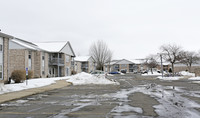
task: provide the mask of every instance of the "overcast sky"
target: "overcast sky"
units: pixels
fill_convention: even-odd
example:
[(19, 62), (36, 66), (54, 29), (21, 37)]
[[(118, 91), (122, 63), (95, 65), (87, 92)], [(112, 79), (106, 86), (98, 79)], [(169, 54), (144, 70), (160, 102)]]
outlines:
[(182, 46), (185, 50), (198, 51), (200, 47), (200, 0), (0, 0), (0, 28), (2, 32), (15, 36), (22, 39), (34, 42), (51, 41), (70, 41), (76, 55), (88, 55), (90, 45), (98, 40), (104, 40), (107, 44), (114, 54), (114, 58), (120, 59), (121, 58), (131, 59), (140, 58), (144, 58), (150, 54), (154, 54), (158, 52), (161, 45), (166, 44), (176, 44)]

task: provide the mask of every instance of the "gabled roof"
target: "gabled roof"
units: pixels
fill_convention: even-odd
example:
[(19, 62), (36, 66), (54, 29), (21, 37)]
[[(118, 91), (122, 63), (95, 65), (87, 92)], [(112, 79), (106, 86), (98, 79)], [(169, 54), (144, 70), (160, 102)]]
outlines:
[(26, 41), (18, 38), (14, 38), (10, 40), (10, 44), (8, 45), (10, 45), (10, 49), (17, 49), (15, 48), (20, 49), (26, 49), (37, 50), (41, 50), (39, 47), (31, 42)]
[(13, 36), (0, 32), (0, 37), (13, 38)]
[(88, 60), (93, 57), (90, 56), (78, 56), (74, 58), (75, 61), (84, 62), (90, 61)]
[(133, 62), (125, 59), (121, 59), (123, 60), (120, 60), (114, 64), (135, 64)]
[(60, 41), (56, 42), (48, 42), (34, 43), (37, 45), (42, 49), (47, 51), (50, 52), (55, 53), (59, 53), (61, 52), (72, 56), (75, 57), (75, 54), (72, 48), (70, 43), (67, 41), (58, 42)]
[[(124, 59), (120, 59), (122, 60), (112, 60), (110, 63), (110, 65), (119, 64), (136, 64), (131, 61)], [(109, 65), (109, 63), (104, 64), (107, 65)]]

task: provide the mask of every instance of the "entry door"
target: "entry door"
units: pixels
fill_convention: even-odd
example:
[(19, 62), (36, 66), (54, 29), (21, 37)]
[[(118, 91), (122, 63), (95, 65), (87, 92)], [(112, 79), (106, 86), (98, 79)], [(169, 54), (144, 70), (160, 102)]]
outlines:
[(0, 80), (3, 80), (3, 39), (4, 38), (0, 37)]

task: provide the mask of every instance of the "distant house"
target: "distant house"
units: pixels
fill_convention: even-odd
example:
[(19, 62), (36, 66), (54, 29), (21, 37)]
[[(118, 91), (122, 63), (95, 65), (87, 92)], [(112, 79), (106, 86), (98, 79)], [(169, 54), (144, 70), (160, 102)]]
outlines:
[(84, 72), (90, 73), (91, 72), (95, 70), (96, 69), (94, 59), (90, 56), (79, 56), (74, 59), (75, 61), (75, 70), (77, 73)]
[(71, 71), (74, 69), (73, 64), (74, 64), (73, 59), (74, 61), (75, 54), (71, 46), (70, 42), (44, 42), (42, 43), (36, 43), (39, 47), (40, 48), (48, 52), (48, 73), (50, 77), (56, 77), (67, 76), (71, 75)]
[[(184, 64), (175, 64), (174, 66), (174, 70), (175, 72), (186, 71), (186, 70), (189, 71), (188, 67)], [(194, 73), (196, 69), (200, 69), (200, 61), (194, 64), (192, 64), (191, 69), (190, 71)]]
[(138, 66), (134, 63), (131, 61), (124, 59), (120, 60), (114, 60), (109, 63), (106, 63), (104, 66), (104, 71), (107, 72), (120, 71), (125, 70), (127, 72), (134, 72), (138, 71)]
[(31, 71), (33, 72), (33, 76), (36, 78), (41, 77), (47, 77), (48, 75), (48, 52), (39, 48), (36, 44), (34, 44), (31, 42), (26, 41), (21, 39), (15, 38), (11, 40), (10, 39), (9, 48), (10, 46), (9, 53), (10, 64), (9, 69), (10, 69), (9, 73), (9, 77), (13, 71), (16, 70), (24, 70), (27, 68)]
[(14, 37), (7, 34), (1, 33), (0, 31), (0, 83), (7, 83), (9, 77), (8, 72), (9, 74), (9, 40), (13, 38)]

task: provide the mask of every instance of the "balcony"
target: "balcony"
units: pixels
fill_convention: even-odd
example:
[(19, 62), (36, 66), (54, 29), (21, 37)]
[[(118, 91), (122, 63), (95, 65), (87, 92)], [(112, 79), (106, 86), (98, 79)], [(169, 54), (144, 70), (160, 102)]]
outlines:
[(60, 58), (53, 58), (49, 59), (49, 65), (63, 66), (66, 65), (64, 63), (64, 59)]

